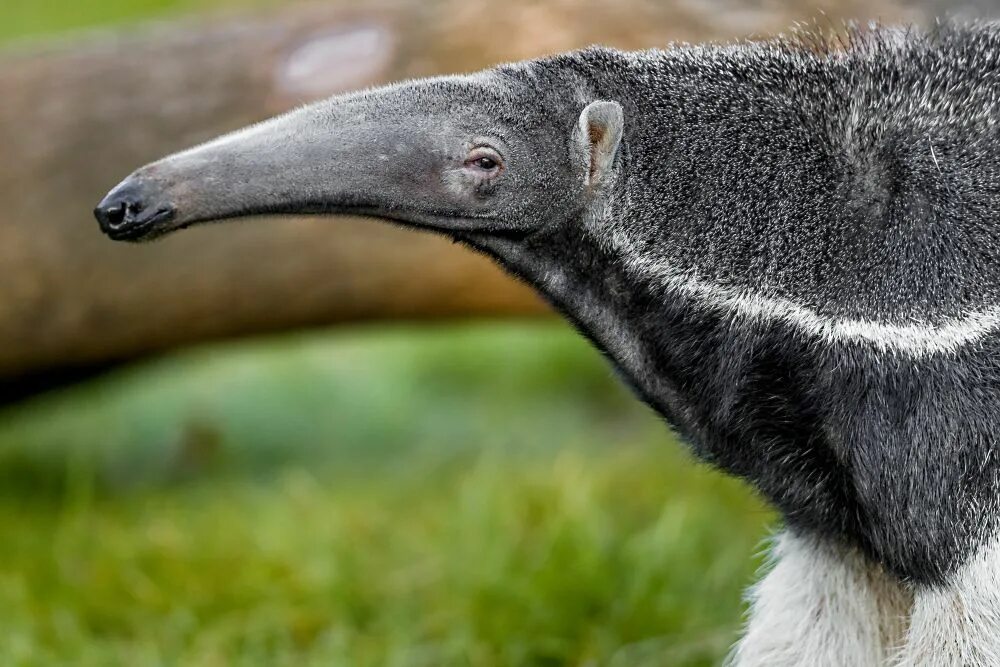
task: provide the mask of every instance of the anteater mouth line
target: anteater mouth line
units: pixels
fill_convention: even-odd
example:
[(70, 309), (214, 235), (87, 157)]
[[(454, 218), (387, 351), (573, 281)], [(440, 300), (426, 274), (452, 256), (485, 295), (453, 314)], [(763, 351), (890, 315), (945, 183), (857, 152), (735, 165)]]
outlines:
[(118, 226), (109, 226), (105, 231), (108, 237), (117, 241), (134, 241), (143, 240), (155, 236), (154, 232), (156, 227), (175, 218), (175, 208), (160, 208), (150, 216), (138, 222), (134, 221)]

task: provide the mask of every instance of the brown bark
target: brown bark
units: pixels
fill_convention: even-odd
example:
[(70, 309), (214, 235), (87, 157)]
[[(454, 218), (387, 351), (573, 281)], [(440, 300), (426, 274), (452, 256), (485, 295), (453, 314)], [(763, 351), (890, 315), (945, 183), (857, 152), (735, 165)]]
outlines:
[(314, 98), (402, 78), (465, 70), (599, 42), (629, 48), (774, 32), (824, 11), (832, 23), (842, 16), (894, 19), (908, 16), (885, 0), (801, 3), (783, 0), (759, 9), (736, 11), (723, 2), (669, 5), (640, 0), (475, 3), (459, 0), (381, 3), (360, 8), (343, 0), (261, 14), (223, 16), (85, 36), (71, 41), (8, 50), (0, 60), (0, 350), (0, 378), (124, 359), (199, 340), (308, 325), (382, 318), (428, 318), (467, 315), (536, 315), (545, 309), (527, 289), (505, 277), (487, 261), (441, 239), (366, 220), (299, 219), (257, 220), (194, 229), (145, 246), (118, 245), (103, 239), (89, 213), (96, 200), (131, 169), (151, 159)]

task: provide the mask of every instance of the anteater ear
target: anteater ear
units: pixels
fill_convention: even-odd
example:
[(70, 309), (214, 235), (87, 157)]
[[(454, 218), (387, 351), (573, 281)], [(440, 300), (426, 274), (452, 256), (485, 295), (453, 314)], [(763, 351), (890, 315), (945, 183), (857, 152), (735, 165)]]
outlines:
[(576, 134), (576, 140), (580, 154), (585, 164), (585, 184), (594, 186), (607, 178), (612, 168), (621, 141), (624, 119), (622, 106), (618, 102), (600, 100), (588, 104), (583, 110), (579, 118)]

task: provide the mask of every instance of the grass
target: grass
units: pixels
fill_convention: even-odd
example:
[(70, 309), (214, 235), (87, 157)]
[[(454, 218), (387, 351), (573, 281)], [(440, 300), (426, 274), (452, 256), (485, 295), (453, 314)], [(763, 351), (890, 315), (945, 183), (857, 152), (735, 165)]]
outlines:
[(693, 464), (656, 418), (624, 392), (598, 356), (562, 325), (488, 325), (303, 334), (188, 351), (39, 399), (0, 415), (0, 626), (0, 664), (35, 665), (714, 665), (735, 637), (740, 615), (740, 590), (751, 580), (757, 549), (770, 515), (738, 483)]
[(31, 39), (69, 31), (125, 24), (153, 18), (157, 19), (191, 14), (200, 10), (212, 10), (249, 5), (265, 6), (277, 4), (277, 0), (48, 0), (41, 2), (34, 0), (5, 0), (0, 10), (0, 41), (26, 38)]
[[(179, 492), (149, 494), (131, 501), (87, 503), (51, 513), (0, 505), (0, 534), (7, 552), (0, 584), (0, 614), (5, 630), (0, 646), (3, 664), (146, 665), (630, 665), (712, 664), (732, 640), (738, 585), (750, 572), (745, 553), (757, 539), (757, 517), (749, 516), (741, 494), (720, 481), (664, 475), (647, 452), (630, 447), (610, 457), (596, 458), (571, 451), (526, 465), (488, 454), (466, 467), (419, 479), (365, 479), (333, 486), (304, 467), (290, 467), (264, 486), (238, 481), (196, 485)], [(719, 554), (719, 544), (736, 547)]]
[[(241, 665), (448, 666), (689, 666), (717, 664), (736, 635), (741, 615), (740, 595), (760, 561), (755, 556), (772, 516), (740, 484), (694, 464), (660, 421), (621, 388), (602, 358), (561, 324), (487, 324), (438, 327), (357, 329), (301, 334), (186, 350), (0, 411), (0, 665), (189, 666)], [(14, 2), (0, 3), (0, 40), (194, 9), (194, 0)]]

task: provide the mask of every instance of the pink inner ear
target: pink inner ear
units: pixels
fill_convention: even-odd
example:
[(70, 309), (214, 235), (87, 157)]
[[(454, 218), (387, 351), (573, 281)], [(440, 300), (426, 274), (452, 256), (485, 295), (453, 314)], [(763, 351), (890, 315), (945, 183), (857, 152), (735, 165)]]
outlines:
[(600, 144), (603, 140), (606, 134), (606, 126), (591, 122), (588, 125), (588, 136), (590, 149), (589, 174), (588, 180), (592, 180), (595, 174), (597, 153)]

